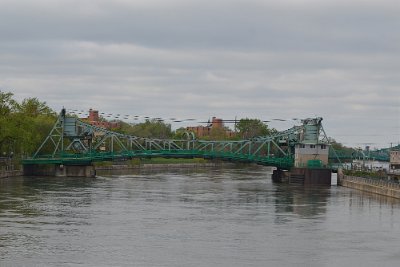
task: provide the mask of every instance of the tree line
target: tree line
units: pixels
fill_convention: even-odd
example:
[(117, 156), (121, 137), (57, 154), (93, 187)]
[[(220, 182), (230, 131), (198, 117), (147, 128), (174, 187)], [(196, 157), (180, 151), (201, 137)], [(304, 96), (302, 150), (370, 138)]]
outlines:
[(20, 102), (15, 100), (12, 93), (0, 91), (0, 149), (1, 157), (11, 157), (20, 158), (23, 156), (31, 155), (47, 135), (51, 129), (56, 119), (57, 115), (52, 109), (47, 106), (46, 102), (42, 102), (36, 98), (27, 98)]
[[(57, 118), (58, 114), (53, 110), (44, 102), (35, 97), (25, 99), (20, 102), (14, 99), (13, 93), (0, 91), (0, 157), (11, 156), (18, 159), (32, 155), (48, 135), (52, 128)], [(181, 139), (186, 129), (182, 128), (173, 131), (170, 124), (157, 120), (148, 119), (144, 122), (135, 124), (131, 124), (121, 121), (118, 128), (112, 130), (125, 134), (150, 138), (171, 139)], [(201, 137), (202, 139), (215, 140), (229, 140), (249, 139), (258, 136), (265, 136), (275, 133), (276, 129), (271, 129), (265, 124), (261, 120), (245, 118), (238, 121), (235, 127), (237, 132), (231, 137), (227, 137), (225, 133), (226, 129), (219, 127), (211, 128), (210, 136)], [(105, 120), (105, 118), (100, 119)]]

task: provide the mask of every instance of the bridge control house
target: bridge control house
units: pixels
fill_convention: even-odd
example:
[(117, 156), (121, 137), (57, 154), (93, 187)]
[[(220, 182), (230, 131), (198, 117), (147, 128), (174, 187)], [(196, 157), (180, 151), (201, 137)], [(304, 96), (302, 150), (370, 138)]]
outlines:
[(328, 165), (329, 149), (330, 145), (319, 140), (320, 132), (320, 127), (318, 126), (321, 122), (322, 118), (318, 118), (314, 119), (307, 119), (302, 121), (304, 126), (303, 130), (300, 134), (300, 142), (296, 144), (295, 149), (295, 167), (322, 167)]
[(296, 145), (295, 150), (295, 167), (311, 167), (324, 166), (328, 164), (328, 157), (329, 151), (328, 144), (319, 144), (305, 143), (301, 143)]
[(322, 128), (321, 124), (322, 118), (312, 118), (308, 119), (302, 120), (303, 126), (299, 133), (298, 140), (295, 145), (295, 149), (294, 154), (295, 154), (294, 167), (286, 174), (277, 171), (273, 178), (278, 181), (284, 179), (288, 179), (290, 183), (315, 184), (323, 184), (330, 185), (331, 181), (331, 169), (326, 168), (328, 164), (329, 150), (330, 145), (326, 142), (320, 140), (320, 132)]

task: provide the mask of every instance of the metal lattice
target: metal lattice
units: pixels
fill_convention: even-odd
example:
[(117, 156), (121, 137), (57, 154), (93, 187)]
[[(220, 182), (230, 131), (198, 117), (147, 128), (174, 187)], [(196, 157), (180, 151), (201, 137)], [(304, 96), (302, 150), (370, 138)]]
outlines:
[[(231, 141), (208, 141), (196, 139), (193, 133), (185, 133), (182, 140), (146, 138), (122, 134), (84, 122), (74, 117), (68, 117), (63, 109), (51, 131), (39, 148), (30, 159), (25, 160), (23, 164), (89, 164), (95, 161), (104, 161), (120, 159), (160, 157), (191, 158), (198, 157), (213, 159), (217, 158), (230, 161), (249, 162), (265, 165), (269, 165), (287, 169), (292, 168), (294, 161), (294, 146), (304, 139), (305, 134), (309, 138), (320, 140), (322, 134), (322, 143), (327, 142), (327, 137), (321, 125), (322, 118), (309, 119), (303, 120), (303, 125), (293, 127), (287, 130), (268, 136), (263, 136), (245, 140)], [(314, 124), (315, 128), (310, 129), (310, 119)]]

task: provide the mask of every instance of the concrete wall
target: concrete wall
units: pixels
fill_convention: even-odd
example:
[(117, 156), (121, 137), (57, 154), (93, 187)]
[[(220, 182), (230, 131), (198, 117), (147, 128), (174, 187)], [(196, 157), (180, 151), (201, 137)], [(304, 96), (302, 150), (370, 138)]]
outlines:
[(290, 175), (293, 176), (303, 176), (304, 178), (304, 185), (331, 185), (331, 173), (332, 173), (330, 169), (319, 169), (299, 168), (292, 168), (290, 171)]
[(275, 182), (292, 183), (296, 183), (306, 185), (331, 185), (331, 178), (332, 174), (330, 169), (321, 169), (297, 168), (293, 168), (289, 171), (285, 171), (279, 168), (274, 170), (272, 176), (272, 180)]
[(367, 178), (342, 175), (338, 174), (338, 185), (346, 187), (360, 190), (381, 195), (387, 196), (400, 199), (400, 185), (392, 182)]
[(94, 166), (90, 165), (85, 166), (75, 165), (65, 165), (43, 164), (24, 165), (23, 174), (26, 176), (45, 176), (68, 177), (95, 177), (95, 170)]

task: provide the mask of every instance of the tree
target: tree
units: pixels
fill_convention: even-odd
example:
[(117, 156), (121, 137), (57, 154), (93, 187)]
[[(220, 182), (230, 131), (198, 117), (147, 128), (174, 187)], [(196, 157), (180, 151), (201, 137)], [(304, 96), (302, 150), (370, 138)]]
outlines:
[(145, 122), (137, 124), (131, 125), (130, 125), (126, 123), (121, 123), (121, 128), (118, 130), (126, 134), (131, 135), (142, 137), (151, 138), (155, 138), (166, 139), (172, 137), (173, 134), (171, 129), (171, 125), (155, 119), (151, 119), (153, 120), (146, 120)]
[(41, 102), (36, 98), (26, 98), (28, 99), (24, 99), (20, 105), (18, 105), (18, 111), (22, 113), (27, 116), (34, 117), (36, 117), (40, 115), (51, 116), (55, 115), (55, 112), (50, 109), (46, 104), (46, 102)]
[(18, 106), (18, 104), (13, 98), (12, 99), (13, 95), (11, 92), (5, 93), (1, 91), (0, 92), (0, 118), (4, 118), (3, 117), (8, 115), (16, 110)]
[(226, 140), (227, 138), (226, 129), (221, 127), (212, 127), (210, 133), (210, 140)]
[(13, 98), (13, 94), (9, 92), (7, 93), (0, 91), (0, 153), (9, 153), (12, 147), (15, 142), (15, 137), (12, 132), (16, 129), (15, 125), (14, 114), (17, 108), (18, 104)]
[(23, 155), (31, 155), (37, 147), (39, 147), (41, 143), (49, 132), (56, 119), (56, 113), (47, 106), (45, 102), (41, 102), (36, 98), (28, 98), (19, 103), (12, 98), (14, 94), (0, 92), (0, 152), (8, 154), (12, 152), (18, 156)]
[(258, 119), (252, 119), (247, 118), (243, 119), (240, 119), (236, 126), (239, 132), (239, 136), (244, 139), (247, 139), (252, 138), (257, 136), (261, 136), (270, 135), (272, 130), (268, 128), (268, 126)]
[(185, 127), (181, 127), (177, 129), (173, 132), (173, 138), (176, 139), (184, 139), (188, 137), (184, 135), (188, 132)]

